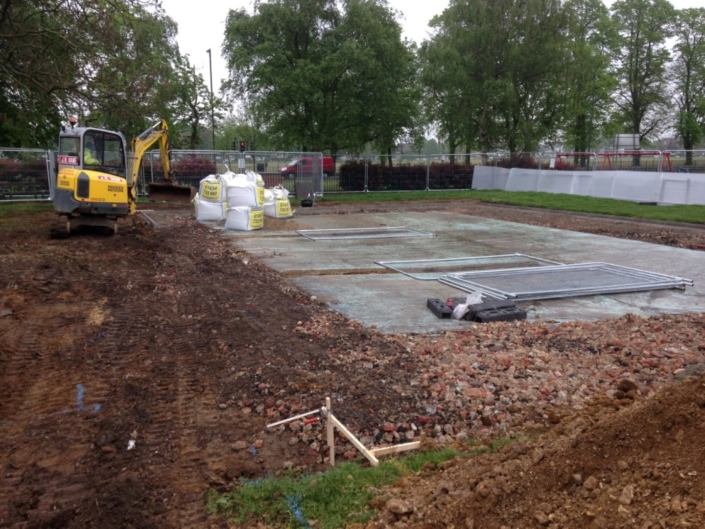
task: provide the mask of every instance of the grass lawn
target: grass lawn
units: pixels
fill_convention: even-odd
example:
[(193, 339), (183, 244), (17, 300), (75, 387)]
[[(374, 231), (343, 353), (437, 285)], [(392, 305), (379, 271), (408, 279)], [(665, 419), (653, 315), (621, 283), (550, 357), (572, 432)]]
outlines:
[[(705, 224), (705, 206), (681, 205), (659, 206), (619, 200), (574, 195), (531, 192), (511, 192), (496, 190), (460, 190), (451, 191), (370, 192), (366, 193), (326, 194), (322, 197), (316, 199), (317, 203), (354, 204), (430, 200), (465, 200), (567, 211), (666, 221)], [(52, 206), (50, 202), (45, 201), (4, 203), (0, 200), (0, 218), (30, 215), (37, 212), (51, 210)], [(291, 197), (292, 205), (299, 206), (301, 201)], [(140, 204), (147, 203), (146, 199), (139, 199)]]
[[(463, 190), (461, 191), (422, 191), (400, 192), (381, 192), (338, 194), (329, 194), (317, 199), (317, 203), (368, 203), (425, 200), (473, 200), (482, 202), (532, 207), (557, 210), (667, 221), (693, 223), (705, 223), (705, 206), (684, 205), (659, 206), (619, 200), (574, 195), (531, 192), (511, 192), (496, 190)], [(292, 203), (296, 204), (300, 201), (292, 199)]]

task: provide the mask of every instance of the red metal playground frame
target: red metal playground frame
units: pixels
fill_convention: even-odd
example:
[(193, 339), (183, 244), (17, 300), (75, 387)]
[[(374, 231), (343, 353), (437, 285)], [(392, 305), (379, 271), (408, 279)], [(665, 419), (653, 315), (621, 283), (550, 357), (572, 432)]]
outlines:
[(613, 151), (611, 152), (579, 152), (559, 153), (555, 154), (557, 165), (562, 165), (562, 158), (579, 157), (577, 156), (590, 157), (594, 157), (596, 161), (599, 156), (603, 158), (600, 168), (600, 170), (613, 170), (612, 158), (616, 158), (628, 156), (657, 156), (661, 159), (659, 165), (659, 170), (664, 169), (664, 163), (666, 164), (669, 172), (674, 172), (670, 158), (670, 151)]

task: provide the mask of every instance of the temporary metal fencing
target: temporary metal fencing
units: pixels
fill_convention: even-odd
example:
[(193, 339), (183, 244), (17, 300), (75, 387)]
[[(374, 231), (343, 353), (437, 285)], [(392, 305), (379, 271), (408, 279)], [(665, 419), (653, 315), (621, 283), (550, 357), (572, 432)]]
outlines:
[[(386, 191), (441, 190), (463, 190), (473, 188), (474, 167), (521, 168), (540, 168), (547, 171), (542, 178), (553, 179), (553, 169), (556, 181), (562, 181), (560, 170), (593, 172), (622, 170), (705, 174), (705, 150), (677, 150), (670, 152), (670, 164), (664, 164), (664, 152), (656, 151), (641, 155), (639, 166), (635, 168), (632, 155), (618, 156), (611, 153), (607, 164), (607, 153), (524, 153), (510, 156), (507, 152), (480, 152), (428, 155), (408, 154), (352, 156), (340, 155), (335, 157), (333, 170), (325, 173), (322, 153), (305, 153), (294, 151), (256, 151), (172, 150), (172, 168), (179, 183), (197, 186), (206, 175), (222, 173), (229, 169), (235, 172), (251, 170), (261, 174), (268, 188), (280, 185), (294, 194), (297, 181), (310, 181), (316, 194)], [(49, 169), (55, 153), (39, 149), (20, 149), (0, 148), (0, 200), (45, 198), (51, 195), (54, 173)], [(158, 150), (145, 154), (138, 187), (140, 194), (146, 193), (146, 183), (164, 181)], [(690, 184), (679, 181), (669, 184), (664, 201), (668, 202), (674, 186), (679, 188)], [(672, 178), (687, 178), (687, 174), (674, 174)]]
[[(323, 193), (323, 155), (319, 153), (306, 153), (291, 151), (248, 151), (244, 152), (207, 150), (171, 150), (171, 164), (174, 177), (180, 184), (198, 187), (200, 181), (208, 175), (224, 173), (229, 170), (236, 173), (248, 171), (258, 172), (263, 178), (267, 188), (281, 186), (294, 194), (297, 182), (310, 182), (313, 186), (314, 192), (319, 195)], [(145, 156), (143, 163), (143, 175), (139, 189), (144, 190), (147, 183), (163, 181), (164, 176), (159, 151), (150, 151)]]
[(51, 172), (48, 165), (52, 157), (49, 151), (38, 149), (27, 149), (1, 148), (0, 153), (0, 200), (32, 200), (49, 198), (51, 189), (48, 176)]
[(417, 280), (426, 281), (436, 281), (448, 274), (451, 268), (455, 268), (457, 272), (475, 270), (479, 268), (484, 268), (501, 266), (507, 268), (525, 266), (529, 264), (533, 266), (559, 265), (562, 263), (520, 253), (484, 256), (472, 256), (438, 259), (403, 260), (385, 261), (376, 261), (374, 263)]
[(323, 229), (297, 230), (297, 233), (311, 240), (337, 240), (360, 239), (385, 238), (420, 237), (435, 237), (436, 235), (432, 233), (405, 227), (375, 227), (373, 228)]
[(693, 286), (692, 280), (606, 263), (597, 262), (527, 268), (456, 273), (448, 274), (439, 278), (440, 282), (467, 292), (479, 292), (492, 299), (507, 299), (522, 301), (623, 293), (670, 289), (685, 289), (686, 285)]

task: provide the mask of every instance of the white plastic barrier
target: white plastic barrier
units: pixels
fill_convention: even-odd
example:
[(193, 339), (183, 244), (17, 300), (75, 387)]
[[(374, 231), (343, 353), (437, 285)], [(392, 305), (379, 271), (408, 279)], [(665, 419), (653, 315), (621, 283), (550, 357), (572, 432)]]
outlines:
[(570, 194), (573, 193), (573, 187), (576, 180), (576, 174), (572, 171), (561, 171), (557, 170), (553, 171), (549, 170), (541, 170), (538, 181), (538, 191), (544, 192)]
[(641, 202), (658, 202), (661, 186), (661, 181), (663, 173), (639, 172), (629, 171), (617, 171), (612, 190), (611, 198), (623, 200), (631, 200)]
[(705, 174), (690, 174), (664, 173), (661, 182), (661, 186), (659, 196), (659, 202), (666, 204), (678, 204), (705, 205)]
[(510, 170), (495, 167), (475, 166), (472, 189), (497, 189), (509, 191), (536, 191), (555, 193), (560, 193), (645, 202), (654, 202), (668, 204), (688, 204), (705, 205), (705, 174), (690, 174), (625, 171), (561, 171), (514, 168)]
[(505, 189), (511, 191), (538, 191), (538, 184), (541, 171), (539, 170), (518, 168), (514, 168), (509, 171)]
[(472, 188), (480, 190), (495, 189), (494, 175), (497, 168), (490, 166), (475, 166), (473, 171)]

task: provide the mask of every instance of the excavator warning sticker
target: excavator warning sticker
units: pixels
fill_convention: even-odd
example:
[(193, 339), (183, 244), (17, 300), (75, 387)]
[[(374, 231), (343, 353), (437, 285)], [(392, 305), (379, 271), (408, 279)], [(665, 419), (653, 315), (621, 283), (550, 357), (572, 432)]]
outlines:
[(70, 165), (77, 165), (79, 164), (77, 156), (58, 155), (58, 162), (59, 164)]

